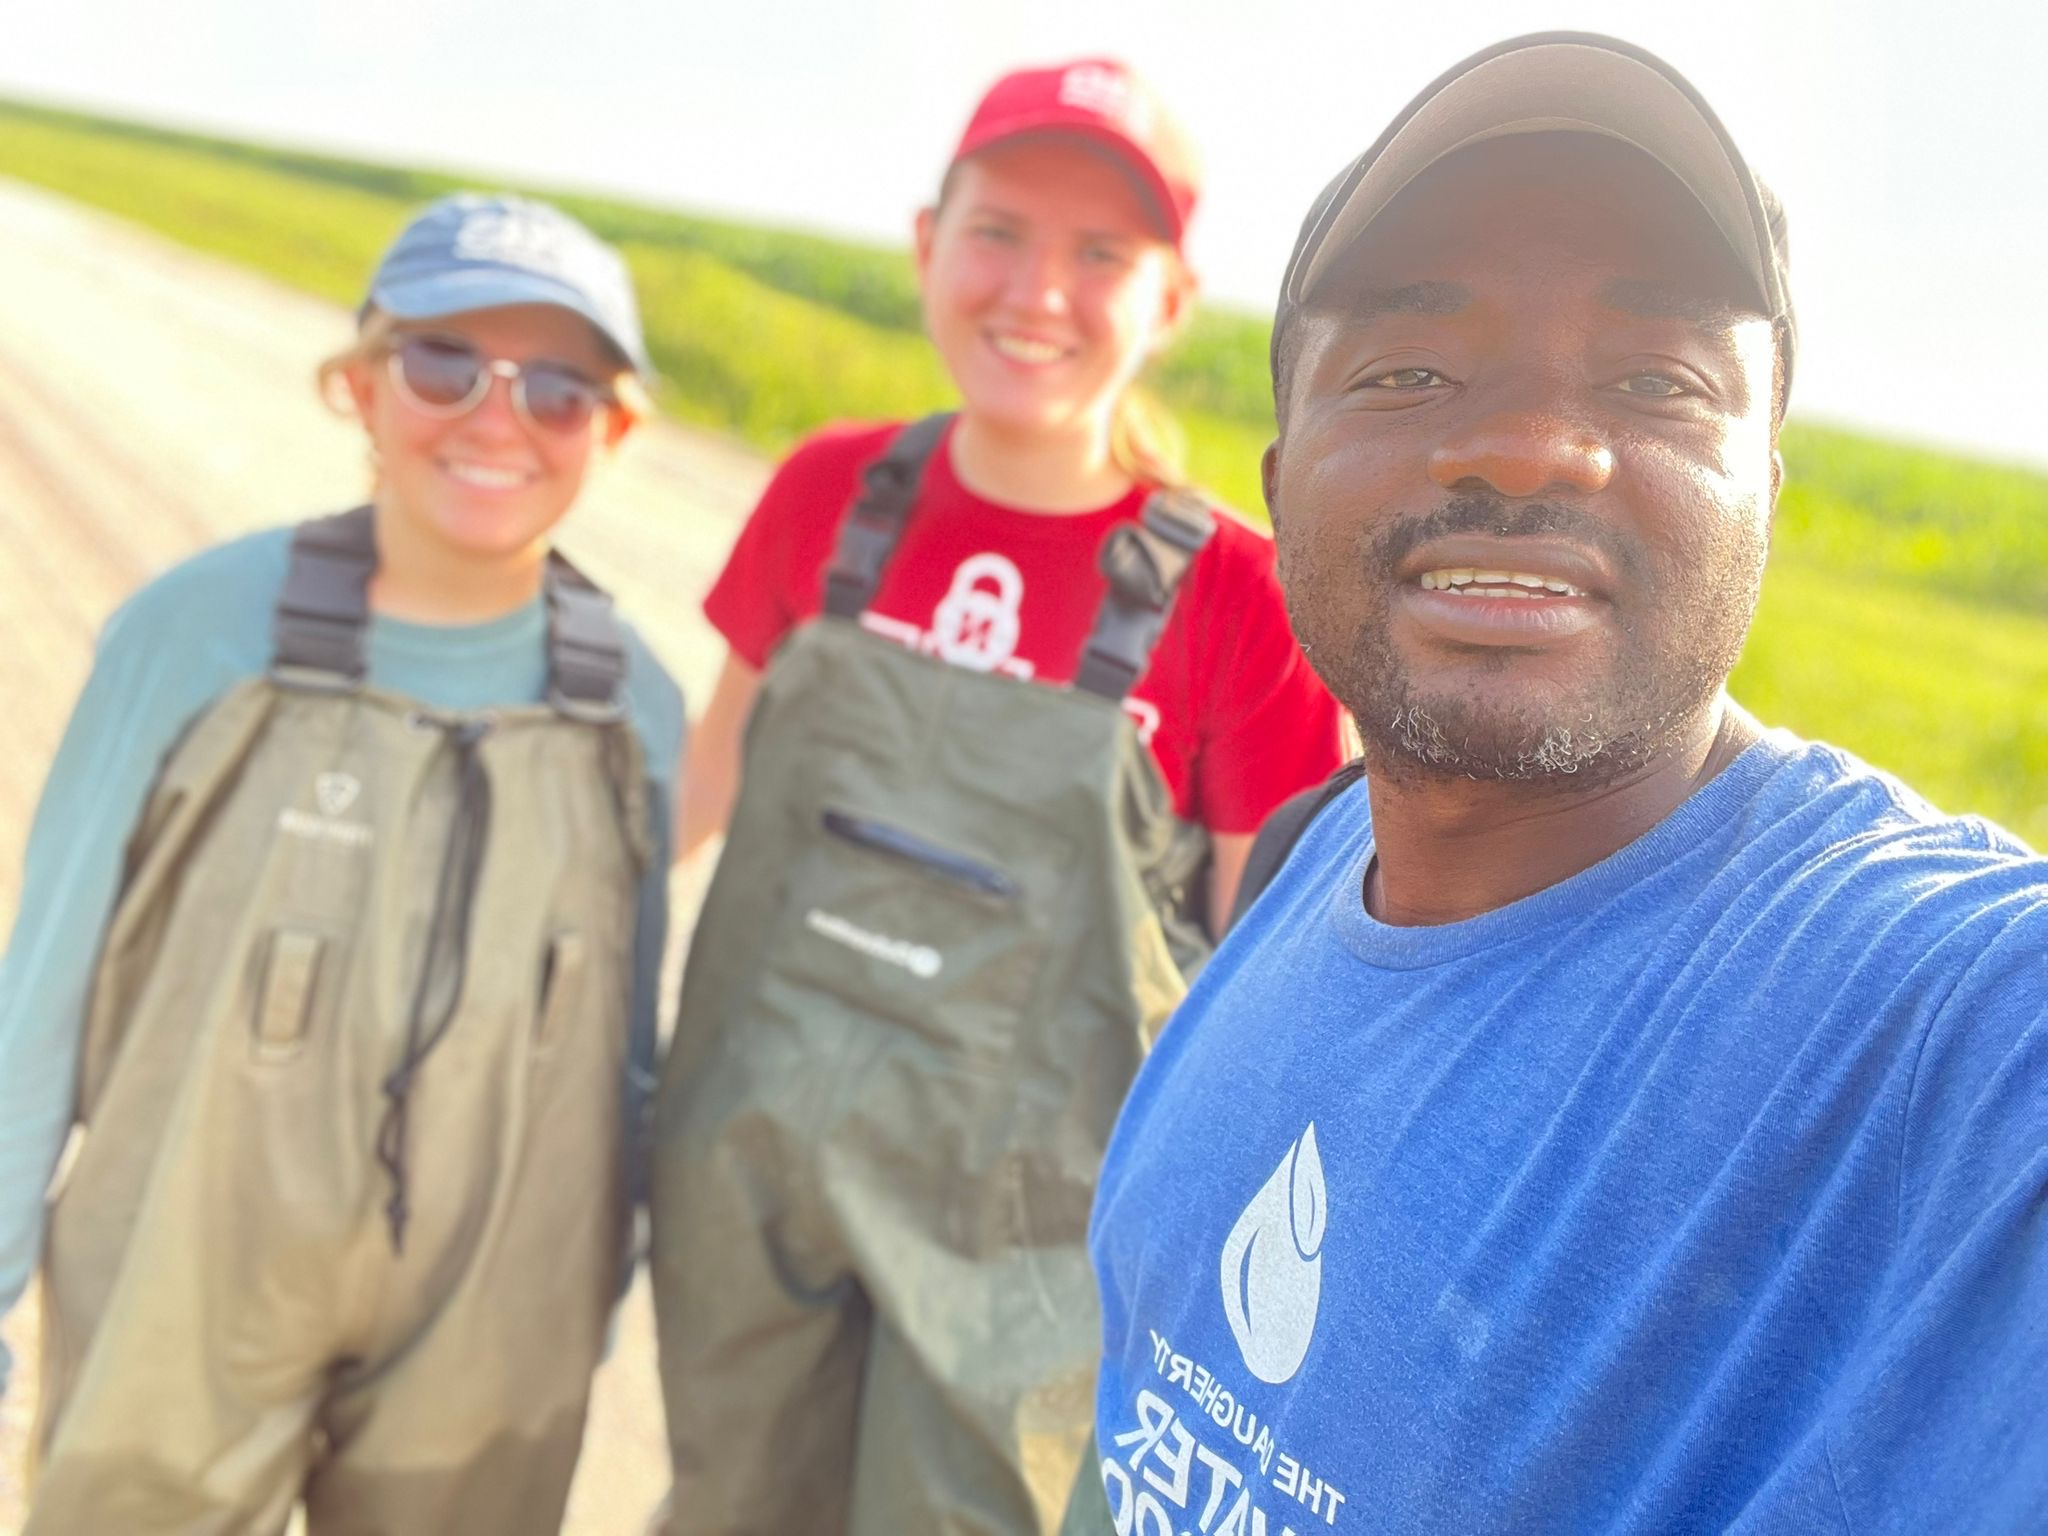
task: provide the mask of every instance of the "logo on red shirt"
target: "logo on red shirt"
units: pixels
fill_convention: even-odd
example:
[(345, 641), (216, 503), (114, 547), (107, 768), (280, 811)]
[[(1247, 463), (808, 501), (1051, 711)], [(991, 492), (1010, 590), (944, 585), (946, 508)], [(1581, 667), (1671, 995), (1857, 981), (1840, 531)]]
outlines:
[(1011, 559), (995, 552), (983, 552), (968, 557), (957, 568), (948, 591), (935, 608), (929, 630), (870, 611), (862, 615), (862, 625), (909, 648), (971, 671), (1002, 673), (1026, 681), (1036, 673), (1032, 661), (1015, 655), (1021, 635), (1021, 607), (1025, 588), (1022, 573)]

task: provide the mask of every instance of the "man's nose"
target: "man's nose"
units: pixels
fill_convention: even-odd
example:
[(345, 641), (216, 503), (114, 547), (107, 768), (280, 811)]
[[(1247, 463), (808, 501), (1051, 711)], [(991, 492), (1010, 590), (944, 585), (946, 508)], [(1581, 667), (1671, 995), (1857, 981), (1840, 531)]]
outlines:
[(1448, 491), (1488, 489), (1506, 497), (1527, 498), (1559, 493), (1593, 493), (1606, 487), (1614, 472), (1613, 449), (1600, 435), (1558, 411), (1524, 407), (1497, 411), (1466, 425), (1431, 451), (1429, 468), (1432, 479)]

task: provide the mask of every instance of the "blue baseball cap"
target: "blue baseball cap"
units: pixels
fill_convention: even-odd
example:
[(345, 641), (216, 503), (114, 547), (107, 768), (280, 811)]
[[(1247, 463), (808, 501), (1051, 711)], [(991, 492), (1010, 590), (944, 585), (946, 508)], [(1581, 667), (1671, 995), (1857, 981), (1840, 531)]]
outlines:
[(386, 252), (373, 275), (363, 312), (373, 307), (403, 320), (426, 320), (498, 306), (535, 303), (556, 305), (582, 316), (643, 377), (651, 375), (631, 281), (621, 256), (577, 221), (548, 204), (516, 196), (464, 193), (441, 198), (415, 215)]

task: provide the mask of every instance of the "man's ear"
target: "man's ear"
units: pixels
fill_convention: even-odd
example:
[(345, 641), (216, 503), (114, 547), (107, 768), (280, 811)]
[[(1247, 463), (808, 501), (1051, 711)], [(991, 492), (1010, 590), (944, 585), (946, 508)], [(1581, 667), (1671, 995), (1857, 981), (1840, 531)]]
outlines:
[(919, 209), (914, 222), (914, 251), (916, 268), (920, 281), (925, 277), (930, 263), (937, 210), (931, 206)]
[(1261, 461), (1261, 483), (1262, 495), (1271, 524), (1277, 529), (1280, 520), (1277, 508), (1277, 480), (1279, 465), (1280, 440), (1277, 438), (1265, 448)]
[(637, 418), (629, 412), (617, 408), (606, 411), (603, 435), (603, 444), (607, 451), (617, 449), (637, 424)]

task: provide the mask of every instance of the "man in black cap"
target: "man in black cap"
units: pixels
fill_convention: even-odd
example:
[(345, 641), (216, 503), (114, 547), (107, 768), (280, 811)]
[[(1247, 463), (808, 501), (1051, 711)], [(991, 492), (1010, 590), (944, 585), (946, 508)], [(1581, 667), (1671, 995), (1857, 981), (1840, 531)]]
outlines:
[(1763, 729), (1724, 692), (1757, 598), (1780, 473), (1775, 443), (1795, 355), (1782, 218), (1709, 109), (1668, 65), (1612, 39), (1550, 34), (1492, 48), (1432, 84), (1318, 200), (1291, 260), (1273, 337), (1278, 432), (1265, 476), (1294, 623), (1316, 669), (1362, 725), (1367, 778), (1328, 805), (1170, 1026), (1126, 1105), (1099, 1191), (1093, 1245), (1107, 1319), (1098, 1421), (1100, 1472), (1118, 1533), (2048, 1529), (2048, 864), (1992, 825), (1942, 817), (1900, 784), (1835, 750)]

